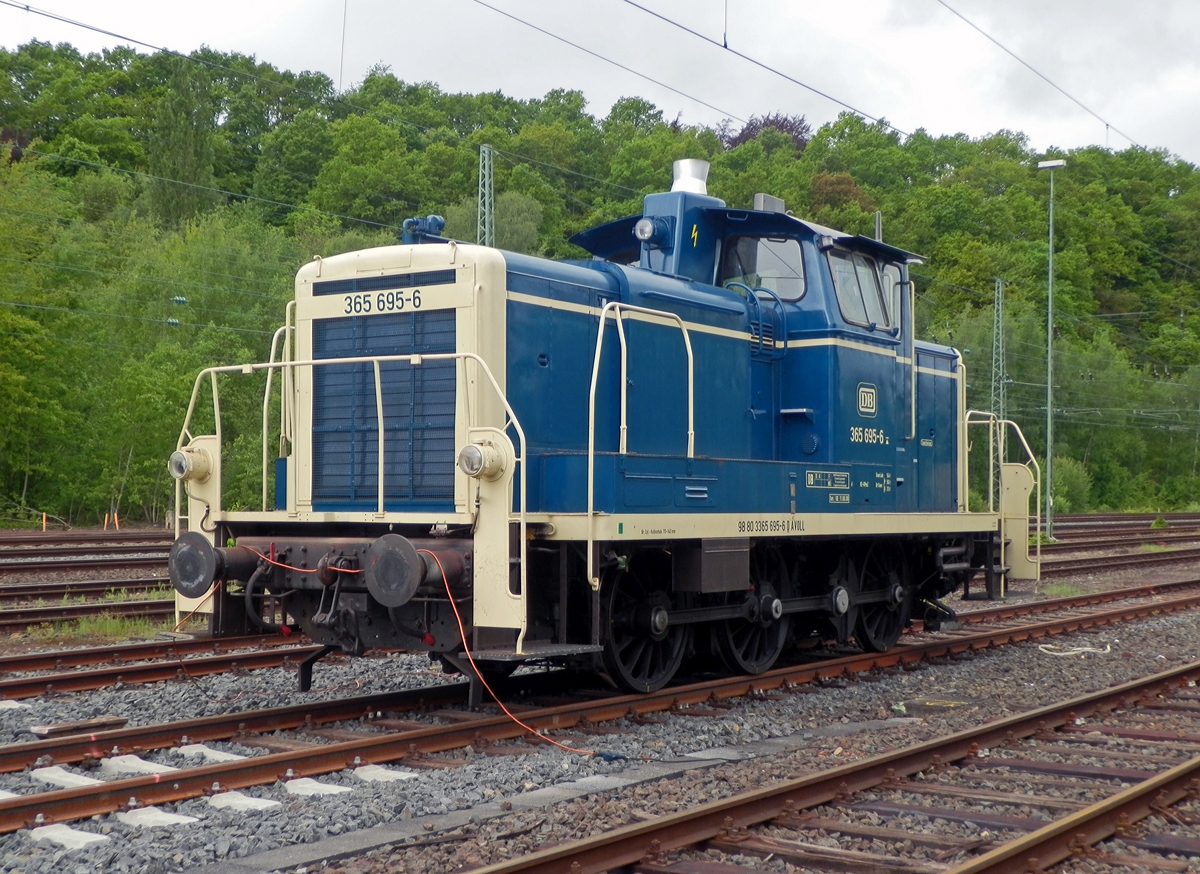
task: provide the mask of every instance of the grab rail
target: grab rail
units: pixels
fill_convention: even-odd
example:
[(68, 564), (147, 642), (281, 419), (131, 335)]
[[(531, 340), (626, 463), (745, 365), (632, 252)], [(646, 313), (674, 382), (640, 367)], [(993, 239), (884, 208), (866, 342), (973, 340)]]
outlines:
[[(217, 439), (217, 446), (221, 446), (221, 422), (219, 392), (217, 378), (219, 374), (248, 374), (263, 370), (268, 372), (288, 368), (368, 363), (373, 365), (375, 381), (377, 414), (379, 429), (379, 493), (379, 512), (384, 513), (384, 453), (385, 439), (382, 402), (380, 363), (406, 362), (413, 366), (436, 360), (472, 360), (479, 366), (505, 409), (507, 420), (502, 431), (512, 426), (519, 440), (520, 448), (513, 460), (520, 470), (520, 495), (518, 516), (520, 535), (520, 566), (521, 600), (527, 590), (526, 581), (527, 533), (526, 438), (520, 422), (486, 361), (474, 352), (445, 353), (352, 357), (298, 361), (284, 361), (211, 367), (201, 371), (196, 378), (176, 449), (181, 449), (193, 436), (190, 429), (201, 386), (206, 376), (211, 380), (214, 416), (214, 429)], [(181, 511), (183, 481), (175, 480), (176, 536), (180, 533), (178, 523)], [(461, 379), (465, 386), (467, 380), (464, 367)], [(505, 512), (512, 513), (510, 505)]]
[[(1033, 529), (1036, 533), (1036, 559), (1039, 565), (1041, 560), (1041, 474), (1038, 462), (1019, 426), (1012, 420), (999, 418), (996, 414), (989, 411), (968, 410), (964, 418), (964, 429), (974, 425), (987, 425), (989, 442), (988, 453), (988, 511), (1000, 513), (1003, 525), (1002, 508), (997, 506), (998, 492), (1001, 485), (1000, 467), (1006, 458), (1007, 434), (1010, 429), (1016, 435), (1027, 458), (1024, 465), (1033, 469), (1036, 498)], [(963, 470), (969, 474), (968, 464), (964, 463)], [(964, 478), (964, 489), (968, 484)]]
[(587, 578), (593, 590), (599, 590), (599, 579), (595, 575), (594, 548), (594, 534), (595, 403), (605, 331), (609, 315), (614, 315), (621, 349), (621, 381), (619, 454), (627, 455), (627, 390), (628, 384), (627, 343), (623, 327), (624, 312), (639, 313), (674, 322), (683, 335), (688, 364), (687, 390), (688, 394), (687, 453), (689, 459), (694, 457), (694, 358), (689, 334), (681, 317), (673, 313), (614, 301), (605, 304), (599, 315), (599, 325), (589, 395), (588, 456), (587, 474), (588, 484), (587, 513), (588, 517), (587, 562)]

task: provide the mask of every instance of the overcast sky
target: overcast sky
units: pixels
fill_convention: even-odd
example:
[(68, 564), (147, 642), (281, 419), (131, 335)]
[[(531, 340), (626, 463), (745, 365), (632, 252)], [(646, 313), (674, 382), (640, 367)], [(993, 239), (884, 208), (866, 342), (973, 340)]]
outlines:
[[(203, 3), (165, 3), (161, 0), (45, 0), (31, 5), (138, 40), (188, 53), (204, 43), (216, 49), (251, 54), (282, 69), (323, 71), (346, 88), (359, 81), (373, 64), (386, 64), (401, 80), (437, 82), (445, 91), (495, 91), (528, 99), (558, 87), (581, 90), (593, 115), (604, 116), (616, 98), (640, 95), (689, 125), (769, 113), (804, 114), (814, 127), (837, 116), (840, 106), (618, 0), (487, 0), (493, 5), (687, 94), (687, 98), (583, 53), (469, 0), (207, 0)], [(1125, 149), (1130, 141), (1058, 92), (934, 0), (639, 0), (643, 5), (811, 86), (907, 132), (921, 127), (934, 134), (963, 132), (975, 137), (1004, 128), (1025, 132), (1036, 149), (1096, 144)], [(1200, 164), (1200, 3), (1195, 0), (946, 0), (955, 9), (1140, 145), (1163, 149)], [(0, 5), (0, 44), (11, 49), (32, 39), (69, 42), (88, 52), (121, 41)]]

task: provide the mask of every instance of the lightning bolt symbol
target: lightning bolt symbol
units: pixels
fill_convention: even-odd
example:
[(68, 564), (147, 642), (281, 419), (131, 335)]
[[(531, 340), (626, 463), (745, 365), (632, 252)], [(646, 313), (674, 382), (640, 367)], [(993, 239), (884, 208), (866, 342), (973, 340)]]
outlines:
[(691, 234), (691, 238), (693, 243), (693, 247), (696, 248), (697, 244), (698, 236), (698, 226), (694, 224)]

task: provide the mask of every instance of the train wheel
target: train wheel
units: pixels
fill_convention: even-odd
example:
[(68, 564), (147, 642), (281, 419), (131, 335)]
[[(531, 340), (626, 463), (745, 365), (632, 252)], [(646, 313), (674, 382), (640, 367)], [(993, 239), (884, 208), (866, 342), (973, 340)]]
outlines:
[(612, 570), (606, 573), (602, 586), (602, 622), (607, 634), (602, 656), (606, 671), (612, 680), (625, 689), (636, 692), (650, 692), (658, 690), (672, 678), (681, 664), (687, 645), (689, 632), (687, 626), (670, 626), (667, 620), (671, 604), (666, 585), (670, 578), (668, 563), (666, 579), (656, 572), (652, 562), (638, 569)]
[(790, 596), (790, 582), (786, 563), (779, 549), (770, 547), (758, 547), (751, 552), (750, 581), (753, 587), (748, 596), (736, 592), (736, 601), (731, 598), (730, 603), (744, 603), (750, 618), (719, 621), (715, 630), (720, 654), (728, 669), (754, 674), (766, 671), (773, 665), (782, 651), (787, 640), (790, 624), (789, 617), (782, 615), (780, 599)]
[(869, 549), (864, 559), (860, 579), (860, 591), (865, 594), (885, 594), (884, 599), (863, 603), (859, 606), (855, 635), (862, 649), (873, 652), (883, 652), (895, 646), (907, 623), (911, 612), (912, 599), (904, 557), (896, 547), (882, 542), (875, 542)]

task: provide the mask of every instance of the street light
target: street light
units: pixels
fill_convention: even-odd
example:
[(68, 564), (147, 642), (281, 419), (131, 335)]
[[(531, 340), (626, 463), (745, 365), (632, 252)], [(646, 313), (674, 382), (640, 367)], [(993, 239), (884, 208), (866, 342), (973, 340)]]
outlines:
[(1066, 167), (1064, 158), (1038, 162), (1038, 170), (1050, 170), (1049, 223), (1048, 291), (1047, 304), (1046, 427), (1046, 479), (1045, 502), (1046, 534), (1047, 540), (1053, 540), (1053, 507), (1052, 503), (1053, 475), (1052, 453), (1053, 449), (1053, 311), (1054, 263), (1054, 169)]

